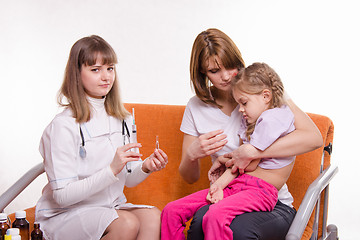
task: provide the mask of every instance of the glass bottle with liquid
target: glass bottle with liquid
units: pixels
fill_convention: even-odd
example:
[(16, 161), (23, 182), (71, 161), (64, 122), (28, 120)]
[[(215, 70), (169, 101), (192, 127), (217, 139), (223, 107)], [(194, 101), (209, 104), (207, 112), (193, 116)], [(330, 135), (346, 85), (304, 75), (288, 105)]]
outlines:
[(19, 228), (20, 232), (21, 239), (23, 240), (27, 240), (30, 238), (29, 229), (29, 223), (26, 219), (26, 212), (24, 211), (18, 211), (16, 212), (15, 213), (15, 218), (16, 218), (12, 225), (13, 228)]
[(43, 233), (40, 228), (40, 223), (36, 222), (34, 224), (34, 228), (32, 232), (31, 233), (31, 240), (43, 240)]
[(7, 229), (11, 228), (10, 227), (8, 223), (7, 216), (7, 214), (5, 213), (0, 213), (0, 240), (4, 240), (6, 233)]

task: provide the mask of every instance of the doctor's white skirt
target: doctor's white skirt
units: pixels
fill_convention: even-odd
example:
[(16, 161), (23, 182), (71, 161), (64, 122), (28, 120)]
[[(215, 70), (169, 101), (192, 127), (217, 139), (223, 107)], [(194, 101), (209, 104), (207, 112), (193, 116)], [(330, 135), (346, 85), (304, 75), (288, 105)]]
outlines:
[(74, 209), (49, 218), (46, 221), (42, 220), (43, 224), (41, 228), (44, 234), (44, 238), (47, 240), (99, 240), (108, 226), (117, 218), (118, 218), (117, 209), (146, 208), (153, 208), (153, 206), (143, 205), (135, 205), (130, 203), (126, 203), (116, 208), (95, 207), (79, 208)]

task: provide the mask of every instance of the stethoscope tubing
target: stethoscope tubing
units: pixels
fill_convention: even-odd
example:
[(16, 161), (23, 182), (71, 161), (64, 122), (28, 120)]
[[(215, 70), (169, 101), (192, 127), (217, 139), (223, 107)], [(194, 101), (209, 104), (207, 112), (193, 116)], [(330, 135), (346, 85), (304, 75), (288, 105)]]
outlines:
[[(130, 143), (130, 132), (126, 123), (124, 119), (122, 122), (122, 129), (123, 141), (123, 145), (127, 144), (126, 143), (126, 137), (129, 143)], [(79, 126), (81, 139), (81, 147), (80, 145), (79, 153), (80, 157), (84, 159), (86, 156), (85, 141), (84, 136), (82, 131), (81, 126)], [(129, 166), (126, 163), (126, 168), (129, 173), (131, 173), (131, 169), (127, 167)], [(126, 135), (125, 133), (126, 131)]]

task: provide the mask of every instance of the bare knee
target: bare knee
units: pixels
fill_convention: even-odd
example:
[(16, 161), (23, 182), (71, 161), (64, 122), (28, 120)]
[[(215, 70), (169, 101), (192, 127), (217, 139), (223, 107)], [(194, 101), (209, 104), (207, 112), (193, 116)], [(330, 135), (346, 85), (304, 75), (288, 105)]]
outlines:
[(146, 222), (147, 220), (149, 223), (149, 227), (156, 229), (159, 229), (160, 227), (160, 220), (161, 212), (158, 208), (154, 207), (154, 208), (149, 209)]
[(140, 228), (138, 238), (138, 240), (142, 240), (145, 239), (147, 240), (160, 239), (160, 216), (161, 212), (159, 209), (155, 208), (144, 208), (142, 209), (136, 209), (132, 210), (132, 214), (133, 212), (138, 218), (141, 224), (140, 223)]
[(122, 240), (129, 239), (136, 239), (138, 235), (140, 228), (140, 223), (138, 219), (135, 215), (127, 213), (123, 214), (120, 213), (118, 218), (113, 221), (107, 228), (102, 239), (104, 240), (111, 239)]
[(148, 213), (147, 213), (150, 218), (155, 219), (160, 219), (161, 212), (158, 208), (154, 207), (150, 209), (149, 209)]

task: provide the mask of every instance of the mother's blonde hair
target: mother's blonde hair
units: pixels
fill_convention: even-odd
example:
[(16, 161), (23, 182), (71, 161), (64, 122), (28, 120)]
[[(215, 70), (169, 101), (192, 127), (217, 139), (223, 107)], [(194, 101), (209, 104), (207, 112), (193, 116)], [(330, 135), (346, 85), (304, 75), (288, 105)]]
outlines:
[[(62, 106), (68, 107), (73, 111), (73, 116), (77, 122), (81, 123), (89, 121), (91, 117), (91, 112), (90, 105), (87, 99), (83, 84), (81, 78), (81, 69), (83, 65), (90, 66), (96, 64), (97, 58), (101, 56), (102, 64), (112, 65), (117, 63), (117, 57), (115, 52), (111, 46), (102, 38), (96, 35), (82, 38), (73, 45), (70, 52), (69, 57), (65, 71), (63, 82), (58, 95), (58, 103)], [(119, 83), (117, 77), (115, 66), (114, 65), (115, 79), (112, 87), (105, 99), (105, 108), (108, 114), (119, 119), (124, 119), (129, 114), (126, 110), (121, 101), (119, 90)], [(67, 103), (63, 102), (65, 96)]]

